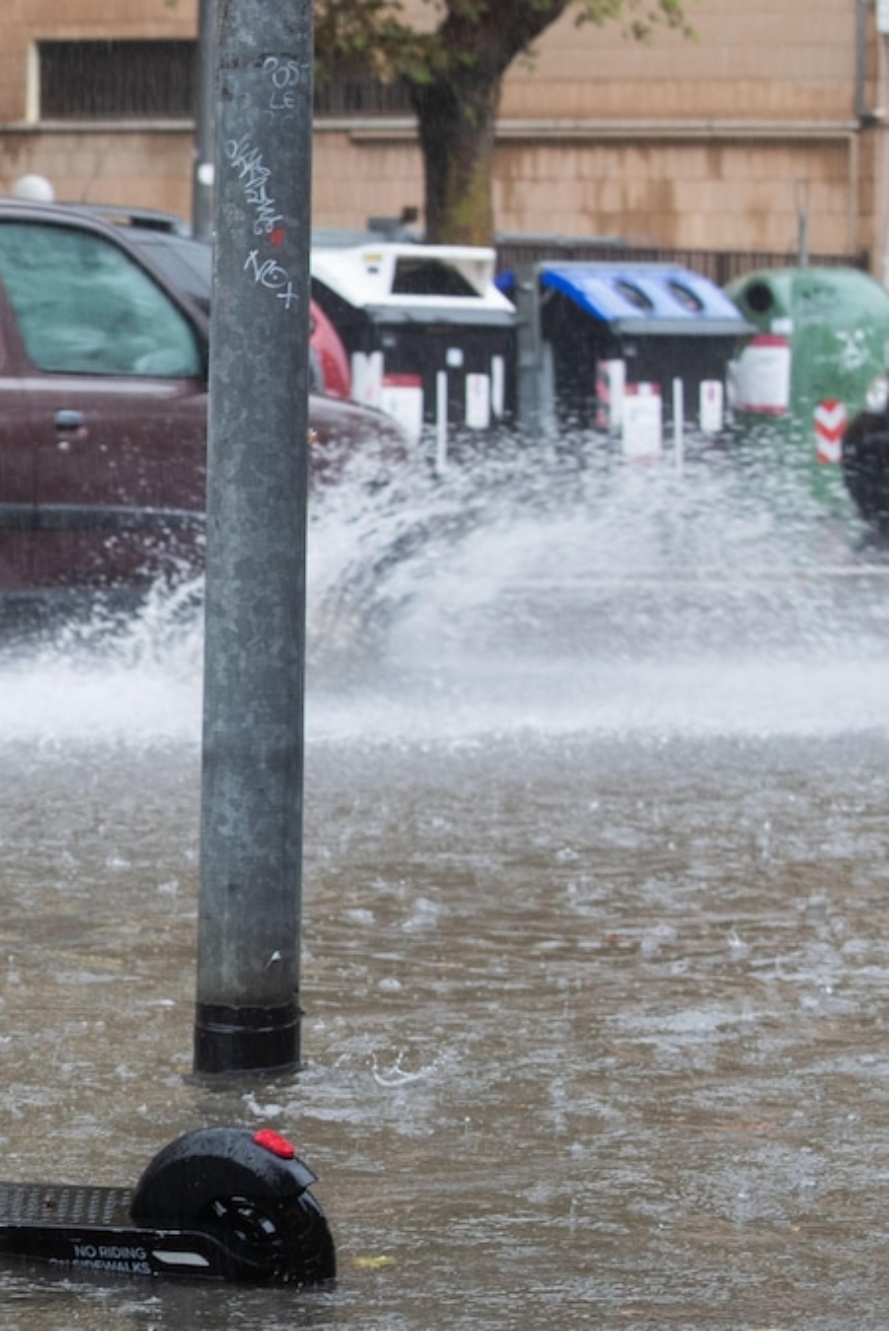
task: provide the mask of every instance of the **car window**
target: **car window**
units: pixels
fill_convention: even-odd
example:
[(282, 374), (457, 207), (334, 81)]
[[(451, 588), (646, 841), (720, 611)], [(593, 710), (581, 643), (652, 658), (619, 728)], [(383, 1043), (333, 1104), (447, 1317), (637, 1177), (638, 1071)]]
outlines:
[(0, 223), (0, 277), (13, 309), (30, 359), (38, 369), (48, 372), (190, 378), (202, 373), (202, 357), (197, 337), (188, 320), (151, 277), (111, 241), (84, 230), (41, 223), (12, 221)]
[(209, 244), (161, 231), (134, 226), (129, 229), (128, 239), (147, 254), (172, 285), (178, 290), (186, 293), (205, 313), (209, 313), (212, 284), (212, 250)]

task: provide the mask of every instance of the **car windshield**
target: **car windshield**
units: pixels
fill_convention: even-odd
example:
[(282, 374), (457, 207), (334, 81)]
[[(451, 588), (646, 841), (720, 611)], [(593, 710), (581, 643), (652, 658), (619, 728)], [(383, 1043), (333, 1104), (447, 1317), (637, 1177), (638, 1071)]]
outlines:
[(29, 357), (38, 369), (49, 372), (191, 378), (202, 374), (202, 355), (196, 335), (185, 315), (147, 273), (122, 250), (102, 236), (74, 227), (33, 222), (5, 221), (0, 224), (0, 277), (13, 310)]

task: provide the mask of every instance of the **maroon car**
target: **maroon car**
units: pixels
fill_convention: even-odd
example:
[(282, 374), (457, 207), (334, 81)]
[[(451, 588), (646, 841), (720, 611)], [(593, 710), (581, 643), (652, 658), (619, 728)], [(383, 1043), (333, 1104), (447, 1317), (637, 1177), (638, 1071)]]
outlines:
[[(76, 209), (0, 200), (0, 593), (145, 584), (180, 554), (192, 558), (202, 528), (205, 497), (208, 337), (207, 315), (124, 230)], [(401, 430), (389, 417), (341, 399), (311, 394), (312, 470), (329, 473), (357, 448), (378, 449), (382, 456), (404, 457), (405, 443)]]

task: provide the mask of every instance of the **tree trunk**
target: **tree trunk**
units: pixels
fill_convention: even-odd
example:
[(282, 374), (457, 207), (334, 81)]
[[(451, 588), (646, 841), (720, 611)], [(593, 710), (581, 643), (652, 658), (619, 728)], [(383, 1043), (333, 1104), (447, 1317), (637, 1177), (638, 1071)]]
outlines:
[(425, 230), (428, 243), (489, 245), (493, 242), (492, 164), (501, 81), (500, 75), (475, 68), (469, 78), (442, 77), (412, 88), (412, 96), (418, 120), (418, 134), (424, 161), (425, 187)]

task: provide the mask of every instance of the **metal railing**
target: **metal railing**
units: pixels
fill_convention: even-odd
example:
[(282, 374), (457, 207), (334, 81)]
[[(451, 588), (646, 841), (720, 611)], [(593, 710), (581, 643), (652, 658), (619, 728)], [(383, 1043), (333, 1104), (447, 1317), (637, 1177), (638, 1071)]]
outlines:
[[(495, 238), (499, 269), (503, 271), (552, 259), (597, 262), (657, 262), (678, 264), (706, 277), (722, 288), (735, 279), (755, 270), (797, 266), (800, 258), (795, 251), (715, 250), (633, 244), (607, 237), (520, 236), (503, 234)], [(866, 251), (855, 254), (808, 254), (808, 266), (853, 267), (869, 272), (869, 256)]]

